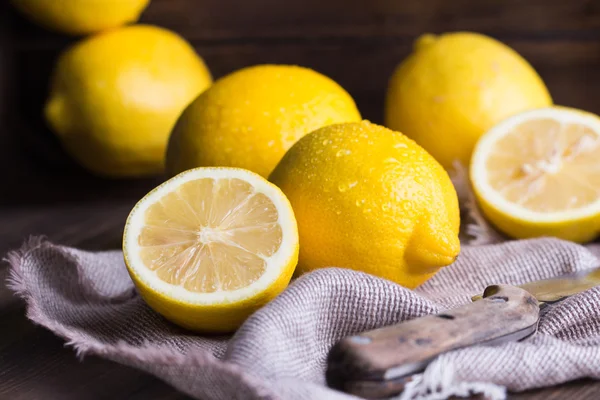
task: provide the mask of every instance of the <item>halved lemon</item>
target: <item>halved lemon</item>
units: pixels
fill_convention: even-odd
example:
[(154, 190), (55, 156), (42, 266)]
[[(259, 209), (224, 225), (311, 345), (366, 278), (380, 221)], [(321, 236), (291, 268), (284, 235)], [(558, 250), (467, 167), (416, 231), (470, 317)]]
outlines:
[(484, 214), (495, 226), (508, 235), (515, 238), (527, 238), (545, 236), (555, 237), (578, 242), (588, 242), (600, 234), (600, 116), (572, 108), (554, 106), (524, 112), (504, 120), (482, 136), (475, 148), (471, 162), (470, 175), (475, 194)]
[(238, 328), (249, 315), (283, 291), (292, 277), (298, 259), (298, 235), (296, 221), (289, 201), (277, 187), (258, 175), (247, 170), (234, 168), (198, 168), (183, 172), (158, 186), (137, 203), (127, 219), (123, 240), (124, 259), (130, 274), (142, 297), (150, 307), (174, 323), (189, 329), (206, 332), (231, 332)]

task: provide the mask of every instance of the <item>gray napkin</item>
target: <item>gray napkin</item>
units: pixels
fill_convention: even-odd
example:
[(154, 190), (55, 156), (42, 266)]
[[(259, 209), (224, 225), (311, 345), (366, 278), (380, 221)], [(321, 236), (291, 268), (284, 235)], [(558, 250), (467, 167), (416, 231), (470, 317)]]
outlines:
[[(137, 294), (128, 275), (120, 251), (88, 252), (56, 245), (35, 237), (7, 257), (11, 267), (9, 286), (26, 301), (28, 318), (63, 338), (81, 355), (92, 354), (143, 370), (160, 378), (188, 395), (200, 399), (348, 399), (354, 397), (327, 388), (324, 381), (325, 358), (334, 342), (344, 336), (447, 309), (469, 302), (471, 296), (481, 292), (486, 285), (501, 283), (516, 284), (600, 266), (600, 245), (583, 246), (555, 239), (542, 239), (463, 247), (459, 260), (414, 291), (367, 274), (336, 268), (324, 269), (298, 278), (280, 296), (250, 317), (232, 337), (200, 336), (175, 327), (148, 308)], [(600, 378), (600, 288), (594, 288), (545, 309), (536, 334), (524, 341), (493, 347), (475, 347), (448, 353), (437, 358), (424, 373), (417, 375), (401, 399), (430, 399), (481, 392), (491, 399), (505, 398), (506, 389), (517, 391), (556, 384), (583, 377)]]

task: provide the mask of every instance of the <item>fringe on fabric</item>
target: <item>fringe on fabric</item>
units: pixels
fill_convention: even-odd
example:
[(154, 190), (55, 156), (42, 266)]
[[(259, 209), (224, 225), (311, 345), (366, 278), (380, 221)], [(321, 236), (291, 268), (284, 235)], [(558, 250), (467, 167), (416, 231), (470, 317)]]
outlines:
[(444, 400), (454, 396), (461, 398), (467, 398), (477, 394), (482, 395), (485, 400), (503, 400), (507, 398), (505, 387), (486, 382), (468, 382), (456, 381), (454, 371), (453, 365), (445, 360), (444, 356), (442, 355), (429, 365), (423, 373), (414, 375), (412, 380), (405, 387), (403, 393), (393, 400)]

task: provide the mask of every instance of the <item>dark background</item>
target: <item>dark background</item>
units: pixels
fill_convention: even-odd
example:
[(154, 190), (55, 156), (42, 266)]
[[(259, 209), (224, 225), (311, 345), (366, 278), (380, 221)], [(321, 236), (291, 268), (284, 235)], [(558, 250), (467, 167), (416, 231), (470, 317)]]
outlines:
[[(416, 37), (427, 32), (474, 31), (490, 35), (513, 47), (531, 63), (547, 84), (556, 103), (600, 113), (600, 0), (182, 0), (153, 0), (142, 16), (140, 23), (155, 24), (176, 31), (193, 44), (216, 78), (242, 67), (262, 63), (302, 64), (330, 76), (351, 93), (365, 118), (381, 124), (386, 86), (393, 69), (410, 51)], [(128, 180), (105, 180), (93, 177), (73, 163), (64, 153), (42, 119), (42, 106), (47, 93), (50, 73), (59, 52), (78, 39), (50, 32), (31, 24), (14, 11), (7, 0), (0, 1), (0, 255), (19, 245), (29, 234), (44, 234), (56, 242), (91, 249), (118, 248), (124, 219), (133, 204), (161, 179)], [(181, 397), (165, 385), (136, 371), (92, 358), (81, 364), (74, 358), (72, 350), (62, 348), (62, 341), (25, 320), (23, 307), (0, 286), (0, 399), (92, 399), (149, 398), (172, 399)], [(600, 385), (576, 383), (564, 388), (523, 395), (518, 398), (596, 398)], [(0, 279), (6, 273), (2, 265)]]
[[(490, 35), (506, 43), (522, 54), (543, 77), (557, 103), (600, 112), (600, 0), (316, 0), (153, 0), (142, 16), (141, 23), (156, 24), (175, 31), (191, 42), (206, 62), (215, 78), (245, 66), (261, 63), (287, 63), (308, 66), (331, 77), (347, 89), (355, 99), (364, 117), (375, 122), (382, 122), (383, 103), (387, 82), (395, 66), (410, 52), (414, 39), (422, 33), (470, 30)], [(15, 14), (8, 3), (4, 0), (0, 13), (0, 167), (4, 187), (0, 203), (13, 206), (36, 203), (88, 200), (100, 197), (121, 198), (132, 192), (141, 193), (149, 187), (147, 183), (115, 182), (93, 179), (70, 162), (45, 126), (41, 116), (42, 105), (47, 95), (49, 76), (58, 54), (77, 38), (54, 34), (31, 24)], [(83, 185), (81, 190), (72, 190), (74, 183)]]

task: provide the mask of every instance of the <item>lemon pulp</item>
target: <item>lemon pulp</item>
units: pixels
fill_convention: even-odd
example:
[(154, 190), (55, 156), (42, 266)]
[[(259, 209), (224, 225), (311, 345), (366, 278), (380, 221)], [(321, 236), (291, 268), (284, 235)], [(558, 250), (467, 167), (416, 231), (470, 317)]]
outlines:
[(156, 273), (160, 279), (170, 284), (181, 286), (190, 291), (208, 293), (218, 291), (230, 291), (245, 287), (254, 282), (264, 273), (266, 266), (265, 258), (273, 255), (281, 244), (282, 230), (278, 222), (278, 213), (272, 201), (264, 194), (256, 193), (250, 184), (239, 179), (218, 179), (203, 178), (185, 183), (149, 207), (145, 213), (144, 225), (138, 239), (141, 257), (147, 267)]
[(514, 127), (511, 132), (497, 142), (496, 148), (491, 153), (486, 164), (491, 186), (509, 201), (534, 211), (547, 212), (557, 212), (585, 206), (599, 200), (600, 194), (600, 136), (589, 127), (576, 123), (562, 123), (556, 120), (544, 118), (524, 122)]

